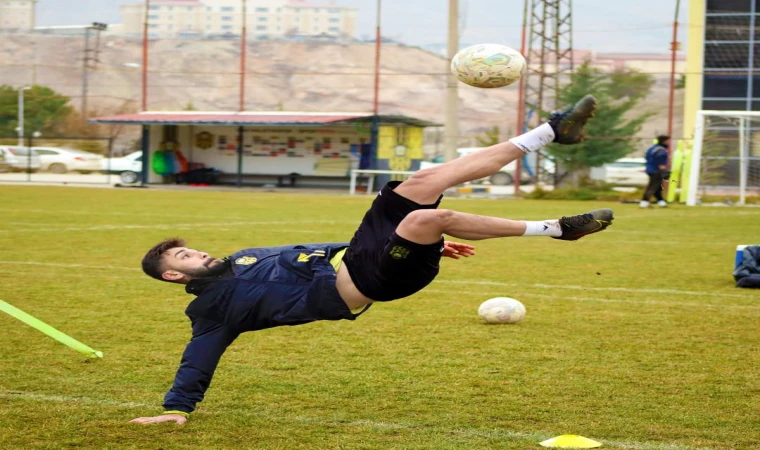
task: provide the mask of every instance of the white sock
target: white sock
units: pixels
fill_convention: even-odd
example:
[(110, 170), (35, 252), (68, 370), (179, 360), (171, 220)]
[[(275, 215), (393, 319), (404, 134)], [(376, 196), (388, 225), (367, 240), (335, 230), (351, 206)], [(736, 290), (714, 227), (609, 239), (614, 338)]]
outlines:
[(523, 221), (526, 225), (526, 230), (523, 236), (549, 236), (558, 237), (562, 235), (562, 231), (558, 220), (554, 219), (555, 220), (533, 221)]
[(512, 138), (508, 141), (520, 148), (523, 152), (528, 153), (539, 150), (550, 143), (555, 139), (555, 134), (549, 123), (545, 123), (528, 132), (519, 136)]

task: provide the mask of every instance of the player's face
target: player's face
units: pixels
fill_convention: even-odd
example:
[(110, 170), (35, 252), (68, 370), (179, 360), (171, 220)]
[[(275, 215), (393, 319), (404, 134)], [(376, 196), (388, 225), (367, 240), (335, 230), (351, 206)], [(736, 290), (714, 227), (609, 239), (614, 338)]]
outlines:
[(163, 260), (165, 269), (163, 275), (165, 279), (174, 281), (180, 280), (184, 277), (186, 280), (211, 276), (215, 273), (214, 268), (224, 261), (210, 256), (206, 253), (197, 250), (184, 247), (176, 247), (168, 250), (164, 255)]

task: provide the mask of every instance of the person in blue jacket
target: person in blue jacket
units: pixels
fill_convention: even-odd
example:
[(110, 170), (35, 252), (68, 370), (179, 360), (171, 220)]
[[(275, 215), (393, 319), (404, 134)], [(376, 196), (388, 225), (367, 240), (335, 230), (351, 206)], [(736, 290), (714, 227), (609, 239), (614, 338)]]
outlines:
[(444, 234), (462, 239), (475, 240), (514, 236), (546, 236), (570, 241), (604, 230), (613, 222), (613, 212), (606, 209), (569, 217), (539, 221), (522, 221), (475, 215), (438, 208), (444, 190), (462, 183), (487, 177), (511, 162), (552, 142), (571, 144), (584, 140), (583, 126), (593, 114), (596, 103), (592, 96), (586, 96), (567, 111), (554, 114), (548, 122), (527, 133), (439, 166), (419, 171), (405, 182), (392, 182), (381, 189), (349, 243), (326, 243), (245, 249), (221, 260), (189, 247), (181, 239), (166, 239), (149, 250), (142, 262), (144, 272), (155, 279), (185, 285), (186, 292), (196, 297), (185, 310), (192, 323), (192, 338), (185, 349), (172, 387), (165, 396), (161, 416), (136, 418), (133, 422), (144, 424), (163, 422), (185, 423), (189, 415), (203, 399), (219, 361), (225, 351), (241, 333), (281, 326), (293, 326), (320, 320), (354, 320), (375, 303), (408, 297), (430, 284), (439, 272), (439, 261), (442, 256), (458, 259), (476, 254), (471, 245), (443, 240)]
[(654, 196), (657, 201), (659, 207), (666, 207), (667, 203), (663, 197), (663, 182), (668, 180), (671, 172), (667, 170), (668, 158), (668, 150), (670, 143), (670, 136), (662, 135), (657, 137), (655, 145), (649, 148), (645, 154), (646, 164), (646, 172), (649, 178), (649, 182), (644, 192), (643, 197), (640, 203), (640, 208), (650, 208), (650, 197)]

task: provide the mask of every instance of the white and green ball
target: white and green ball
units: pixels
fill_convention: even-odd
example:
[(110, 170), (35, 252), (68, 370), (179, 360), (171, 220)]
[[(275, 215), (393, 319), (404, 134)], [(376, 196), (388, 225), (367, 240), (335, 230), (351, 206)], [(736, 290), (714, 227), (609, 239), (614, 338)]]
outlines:
[(526, 309), (524, 305), (519, 301), (515, 299), (507, 297), (496, 297), (483, 302), (478, 309), (478, 314), (483, 321), (490, 324), (513, 324), (519, 322), (525, 317)]
[(496, 88), (506, 86), (514, 83), (520, 79), (527, 66), (525, 58), (516, 50), (500, 44), (478, 44), (461, 50), (453, 58), (451, 64), (451, 71), (460, 81), (471, 86), (482, 88)]

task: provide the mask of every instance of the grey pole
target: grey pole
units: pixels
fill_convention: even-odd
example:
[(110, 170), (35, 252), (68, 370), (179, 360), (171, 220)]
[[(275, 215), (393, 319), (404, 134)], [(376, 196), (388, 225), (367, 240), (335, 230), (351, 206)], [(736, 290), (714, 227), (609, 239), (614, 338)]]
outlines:
[(457, 151), (459, 134), (458, 111), (458, 81), (449, 69), (448, 65), (458, 51), (459, 44), (458, 21), (458, 0), (449, 0), (448, 43), (447, 54), (448, 58), (446, 71), (447, 75), (446, 80), (445, 124), (444, 131), (444, 160), (449, 161), (457, 157)]
[(90, 26), (85, 29), (84, 54), (83, 61), (82, 84), (82, 93), (81, 106), (80, 113), (84, 120), (88, 119), (87, 118), (87, 107), (88, 85), (88, 71), (89, 53), (90, 49), (89, 46), (90, 30)]
[(24, 124), (24, 103), (23, 92), (26, 88), (23, 86), (18, 89), (18, 146), (23, 148)]

